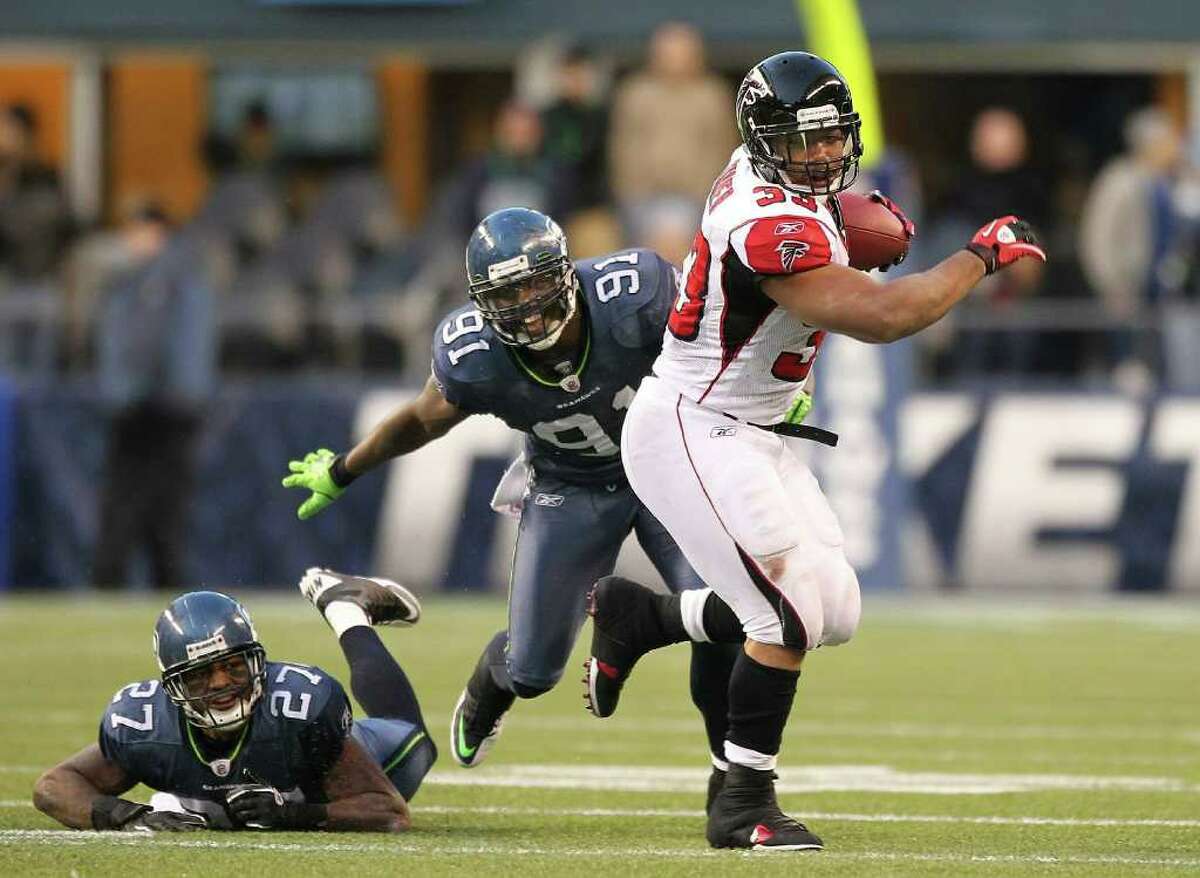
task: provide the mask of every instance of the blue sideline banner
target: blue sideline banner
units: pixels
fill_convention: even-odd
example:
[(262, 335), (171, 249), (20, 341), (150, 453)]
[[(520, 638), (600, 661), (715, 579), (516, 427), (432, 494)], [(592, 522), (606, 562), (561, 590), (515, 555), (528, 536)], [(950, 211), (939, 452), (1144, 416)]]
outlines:
[(912, 485), (916, 513), (906, 534), (910, 582), (914, 588), (947, 587), (965, 590), (1047, 595), (1110, 591), (1200, 592), (1200, 397), (1168, 396), (1146, 400), (1104, 394), (949, 394), (916, 396), (907, 402), (902, 421), (901, 458)]
[[(1200, 396), (1168, 396), (1138, 401), (1109, 395), (986, 393), (922, 394), (909, 397), (891, 378), (904, 370), (868, 346), (832, 346), (824, 354), (812, 422), (841, 433), (841, 445), (830, 451), (796, 439), (794, 448), (811, 461), (844, 528), (847, 549), (866, 588), (1059, 594), (1123, 591), (1200, 591)], [(519, 448), (519, 437), (494, 418), (473, 417), (440, 440), (361, 479), (330, 509), (306, 523), (294, 516), (303, 494), (278, 486), (288, 459), (318, 447), (344, 448), (416, 392), (302, 382), (269, 382), (227, 387), (213, 404), (199, 445), (200, 468), (186, 554), (191, 587), (291, 586), (306, 567), (314, 564), (396, 577), (422, 590), (504, 590), (516, 523), (491, 511), (488, 501), (504, 468)], [(88, 584), (105, 443), (105, 419), (85, 385), (0, 392), (0, 584), (21, 587), (69, 587)], [(635, 579), (659, 581), (632, 540), (622, 553), (618, 569)]]
[(4, 377), (0, 375), (0, 590), (5, 589), (12, 580), (11, 561), (13, 541), (14, 504), (17, 485), (15, 456), (13, 439), (15, 431), (15, 395), (13, 389)]

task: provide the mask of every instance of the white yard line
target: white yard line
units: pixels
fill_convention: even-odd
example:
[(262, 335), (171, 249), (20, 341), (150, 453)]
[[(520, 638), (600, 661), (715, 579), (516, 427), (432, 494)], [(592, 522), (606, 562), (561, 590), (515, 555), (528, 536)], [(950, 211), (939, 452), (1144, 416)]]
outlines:
[[(399, 841), (390, 843), (348, 842), (315, 842), (311, 844), (244, 840), (195, 840), (156, 835), (45, 830), (0, 830), (0, 844), (31, 844), (41, 846), (146, 845), (190, 849), (226, 849), (258, 851), (433, 854), (439, 856), (541, 856), (552, 858), (708, 859), (753, 856), (749, 853), (716, 851), (697, 848), (667, 849), (650, 847), (556, 848), (529, 846), (430, 844), (416, 845)], [(1094, 865), (1142, 865), (1192, 869), (1200, 867), (1200, 859), (1188, 858), (1034, 854), (1018, 855), (993, 855), (925, 854), (867, 850), (863, 851), (829, 851), (812, 855), (828, 859), (852, 861), (976, 863)]]
[[(821, 735), (861, 738), (889, 737), (923, 739), (1033, 740), (1094, 741), (1098, 739), (1142, 742), (1166, 740), (1193, 743), (1200, 742), (1200, 727), (1166, 728), (1159, 726), (1130, 726), (1031, 724), (1010, 724), (995, 726), (958, 725), (949, 723), (894, 722), (890, 723), (862, 722), (851, 719), (839, 721), (823, 721), (798, 718), (788, 721), (788, 736)], [(693, 732), (697, 727), (697, 720), (689, 718), (652, 720), (619, 718), (603, 722), (589, 717), (549, 716), (536, 718), (538, 728), (575, 731), (596, 730), (601, 722), (606, 733), (650, 733)]]
[[(830, 822), (861, 823), (907, 823), (1089, 827), (1125, 827), (1200, 828), (1200, 820), (1186, 819), (1124, 818), (1057, 818), (1026, 816), (972, 816), (904, 814), (889, 813), (871, 814), (804, 811), (792, 812), (799, 819)], [(507, 806), (417, 805), (413, 806), (417, 821), (425, 814), (464, 814), (547, 817), (570, 816), (596, 818), (645, 818), (702, 819), (705, 813), (699, 809), (546, 808)], [(0, 809), (33, 808), (30, 800), (0, 800)]]
[[(968, 816), (946, 815), (870, 814), (797, 811), (792, 814), (800, 819), (816, 821), (858, 823), (907, 823), (1099, 827), (1125, 827), (1200, 828), (1200, 820), (1182, 819), (1054, 818), (1023, 816)], [(457, 813), (510, 816), (556, 816), (701, 819), (706, 815), (699, 809), (540, 808), (501, 806), (459, 806), (447, 805), (425, 806), (413, 804), (418, 820), (421, 814), (453, 814)]]
[[(1113, 776), (1060, 774), (914, 772), (897, 770), (888, 765), (851, 765), (800, 766), (781, 770), (780, 793), (821, 792), (870, 792), (948, 795), (978, 795), (1051, 791), (1088, 791), (1102, 790), (1189, 794), (1200, 793), (1200, 786), (1170, 777)], [(582, 766), (573, 764), (493, 765), (471, 771), (434, 771), (424, 781), (430, 785), (665, 793), (701, 792), (707, 789), (708, 769), (622, 765)]]

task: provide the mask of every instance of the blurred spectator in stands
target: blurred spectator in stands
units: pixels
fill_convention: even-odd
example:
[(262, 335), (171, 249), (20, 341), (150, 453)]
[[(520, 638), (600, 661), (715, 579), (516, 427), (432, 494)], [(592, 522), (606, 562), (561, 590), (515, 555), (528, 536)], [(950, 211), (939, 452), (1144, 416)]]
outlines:
[[(1182, 287), (1191, 255), (1180, 244), (1188, 238), (1188, 223), (1175, 196), (1183, 158), (1183, 142), (1180, 132), (1164, 111), (1150, 107), (1131, 114), (1125, 125), (1126, 150), (1103, 167), (1089, 190), (1081, 218), (1080, 255), (1083, 270), (1109, 315), (1120, 324), (1134, 323), (1144, 313), (1147, 305), (1162, 303)], [(1118, 382), (1127, 390), (1140, 390), (1148, 386), (1159, 364), (1156, 348), (1148, 334), (1124, 327), (1112, 334), (1112, 354)]]
[(515, 205), (526, 206), (554, 216), (565, 216), (574, 204), (574, 182), (568, 169), (542, 152), (543, 134), (541, 119), (535, 110), (517, 101), (509, 101), (500, 108), (494, 124), (492, 147), (485, 155), (467, 165), (453, 180), (443, 193), (436, 210), (435, 220), (440, 230), (453, 237), (456, 249), (460, 249), (481, 218), (496, 210)]
[(183, 586), (183, 536), (193, 488), (195, 442), (215, 379), (215, 315), (212, 295), (189, 239), (173, 235), (168, 218), (159, 207), (147, 203), (127, 220), (120, 233), (128, 258), (126, 270), (113, 277), (102, 294), (97, 331), (98, 373), (101, 398), (111, 418), (106, 465), (99, 502), (98, 536), (92, 571), (94, 584), (111, 589), (128, 581), (131, 559), (138, 548), (148, 549), (153, 585), (171, 590)]
[(425, 255), (417, 275), (407, 289), (406, 303), (414, 316), (412, 337), (421, 341), (411, 346), (415, 356), (409, 364), (423, 375), (428, 369), (426, 344), (435, 322), (448, 309), (462, 303), (464, 297), (463, 252), (470, 233), (484, 216), (501, 208), (515, 206), (530, 207), (554, 217), (566, 216), (574, 205), (573, 194), (574, 181), (569, 170), (542, 153), (543, 130), (538, 112), (518, 101), (510, 100), (501, 107), (494, 122), (493, 143), (488, 152), (462, 169), (439, 193), (421, 239), (414, 247)]
[[(694, 217), (685, 241), (670, 244), (664, 254), (677, 259), (680, 247), (685, 253), (699, 221), (702, 204), (713, 181), (727, 162), (738, 141), (735, 125), (733, 90), (723, 79), (707, 70), (702, 37), (691, 25), (674, 22), (661, 25), (652, 36), (646, 68), (630, 76), (616, 88), (611, 120), (609, 148), (612, 187), (628, 231), (634, 243), (665, 239), (674, 229), (673, 221), (659, 229), (650, 228), (646, 220), (690, 210)], [(650, 203), (666, 200), (679, 203), (667, 212), (645, 210)]]
[(1179, 218), (1171, 197), (1175, 178), (1182, 156), (1182, 138), (1167, 115), (1156, 108), (1147, 108), (1130, 115), (1125, 128), (1126, 151), (1109, 161), (1100, 171), (1089, 192), (1082, 213), (1080, 256), (1087, 276), (1112, 316), (1125, 320), (1137, 314), (1146, 303), (1156, 301), (1172, 281), (1161, 273), (1164, 258), (1169, 255)]
[(585, 47), (576, 44), (566, 47), (558, 73), (558, 97), (542, 113), (542, 125), (544, 130), (543, 151), (550, 158), (570, 171), (576, 183), (574, 209), (579, 210), (593, 208), (607, 203), (609, 199), (606, 159), (608, 114), (600, 89), (599, 74), (591, 54)]
[(203, 146), (206, 159), (212, 170), (219, 175), (234, 172), (254, 172), (272, 175), (279, 171), (275, 127), (267, 104), (260, 99), (248, 103), (244, 108), (236, 131), (231, 135), (212, 132), (206, 138)]
[[(968, 140), (969, 162), (931, 223), (925, 252), (946, 252), (971, 237), (982, 218), (1015, 214), (1031, 222), (1037, 230), (1044, 229), (1048, 220), (1049, 196), (1043, 173), (1031, 163), (1027, 129), (1022, 118), (1009, 108), (991, 107), (980, 112), (973, 121)], [(951, 369), (962, 374), (1022, 373), (1031, 370), (1037, 337), (1029, 333), (983, 329), (960, 332), (948, 352)], [(964, 314), (1002, 311), (1037, 293), (1043, 274), (1043, 263), (1025, 259), (1014, 271), (986, 278), (969, 300)]]
[(623, 235), (611, 209), (607, 162), (608, 109), (604, 99), (604, 75), (589, 51), (580, 44), (571, 44), (563, 52), (558, 69), (556, 99), (543, 110), (544, 153), (565, 168), (575, 182), (574, 204), (571, 213), (559, 218), (572, 242), (572, 251), (576, 258), (584, 258), (621, 248)]
[(248, 170), (272, 170), (276, 159), (275, 129), (267, 105), (261, 101), (254, 101), (246, 107), (236, 139), (236, 155), (238, 168)]
[(42, 279), (55, 271), (72, 229), (72, 222), (57, 173), (36, 160), (34, 149), (38, 121), (33, 110), (23, 104), (12, 104), (0, 110), (0, 269), (11, 281), (19, 284)]

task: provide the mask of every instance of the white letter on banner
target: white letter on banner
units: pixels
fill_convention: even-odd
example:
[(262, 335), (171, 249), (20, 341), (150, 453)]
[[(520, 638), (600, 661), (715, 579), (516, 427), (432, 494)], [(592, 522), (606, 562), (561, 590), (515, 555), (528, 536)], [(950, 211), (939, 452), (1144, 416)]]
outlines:
[(1200, 403), (1192, 399), (1168, 399), (1161, 403), (1156, 415), (1150, 445), (1152, 452), (1157, 458), (1171, 460), (1185, 459), (1189, 464), (1171, 549), (1172, 559), (1168, 574), (1168, 587), (1173, 590), (1200, 590)]
[(1139, 404), (1128, 400), (1086, 396), (1007, 396), (996, 399), (986, 416), (967, 501), (959, 561), (960, 580), (969, 588), (1106, 590), (1114, 587), (1120, 563), (1114, 547), (1096, 542), (1039, 542), (1038, 531), (1048, 528), (1101, 529), (1114, 526), (1124, 495), (1123, 475), (1118, 469), (1102, 467), (1061, 467), (1060, 461), (1085, 458), (1121, 461), (1130, 457), (1135, 449), (1142, 420)]
[[(472, 461), (479, 456), (515, 456), (520, 446), (520, 435), (496, 418), (473, 418), (422, 449), (396, 459), (388, 465), (387, 479), (376, 544), (374, 574), (396, 578), (426, 590), (439, 581), (450, 564), (449, 554), (461, 520)], [(361, 438), (388, 415), (416, 395), (410, 392), (380, 391), (366, 394), (356, 416), (355, 436)], [(506, 583), (516, 524), (515, 520), (495, 515), (496, 537), (490, 569), (493, 581)]]
[(824, 492), (842, 527), (847, 560), (861, 572), (879, 562), (884, 542), (884, 528), (893, 524), (882, 519), (881, 493), (892, 459), (892, 451), (880, 423), (880, 415), (888, 393), (883, 353), (880, 348), (840, 336), (828, 338), (823, 349), (816, 384), (816, 394), (825, 425), (841, 436), (839, 448), (832, 454), (818, 452), (820, 480)]

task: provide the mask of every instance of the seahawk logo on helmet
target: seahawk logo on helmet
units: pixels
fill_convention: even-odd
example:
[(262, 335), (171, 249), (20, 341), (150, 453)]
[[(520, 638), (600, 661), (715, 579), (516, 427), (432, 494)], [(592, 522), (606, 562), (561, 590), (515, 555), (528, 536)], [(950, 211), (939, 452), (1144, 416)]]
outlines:
[[(802, 194), (821, 195), (841, 191), (854, 184), (863, 150), (860, 133), (861, 121), (854, 107), (849, 87), (835, 67), (817, 55), (794, 51), (774, 55), (757, 64), (742, 81), (736, 103), (738, 128), (753, 167), (761, 178)], [(810, 151), (819, 143), (832, 144), (839, 154), (831, 158), (810, 159)]]
[[(194, 726), (211, 729), (234, 730), (246, 724), (264, 691), (266, 655), (247, 612), (235, 599), (217, 592), (202, 591), (185, 594), (174, 601), (159, 615), (154, 632), (154, 651), (162, 675), (163, 689)], [(225, 683), (213, 689), (213, 679)]]
[(490, 214), (475, 229), (466, 247), (466, 266), (469, 296), (502, 343), (542, 350), (553, 346), (574, 314), (577, 306), (578, 281), (568, 253), (566, 237), (556, 222), (538, 211), (524, 208), (507, 208)]

